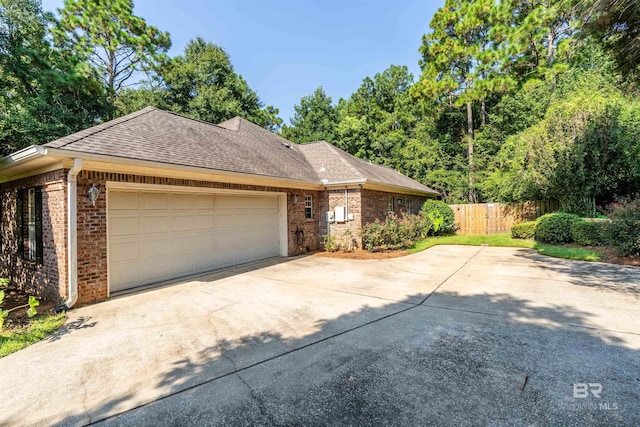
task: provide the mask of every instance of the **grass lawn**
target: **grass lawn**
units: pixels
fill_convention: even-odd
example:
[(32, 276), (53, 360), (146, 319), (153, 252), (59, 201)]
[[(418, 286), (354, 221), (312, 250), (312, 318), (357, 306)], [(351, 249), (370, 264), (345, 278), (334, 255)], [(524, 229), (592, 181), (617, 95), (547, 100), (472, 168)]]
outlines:
[(3, 357), (30, 345), (42, 339), (57, 330), (66, 321), (66, 313), (58, 314), (41, 314), (31, 319), (30, 323), (26, 327), (6, 328), (0, 331), (0, 357)]
[(421, 251), (437, 245), (464, 245), (479, 246), (485, 244), (489, 246), (508, 247), (519, 247), (535, 249), (541, 254), (553, 257), (575, 260), (590, 261), (598, 261), (603, 257), (600, 253), (591, 249), (562, 246), (557, 246), (538, 243), (533, 240), (525, 239), (513, 239), (509, 233), (504, 234), (486, 235), (458, 235), (431, 237), (414, 243), (408, 250), (409, 254)]

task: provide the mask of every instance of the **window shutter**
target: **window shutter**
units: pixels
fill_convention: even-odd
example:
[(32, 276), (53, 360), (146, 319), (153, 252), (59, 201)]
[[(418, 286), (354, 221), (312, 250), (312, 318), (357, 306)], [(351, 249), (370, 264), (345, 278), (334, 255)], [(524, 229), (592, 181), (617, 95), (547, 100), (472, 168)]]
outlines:
[(35, 216), (36, 238), (36, 262), (43, 264), (43, 232), (42, 209), (42, 187), (36, 187), (35, 190)]
[(17, 254), (19, 258), (24, 258), (24, 227), (23, 210), (24, 194), (24, 190), (20, 189), (17, 193), (16, 204), (16, 215), (17, 225), (18, 243)]

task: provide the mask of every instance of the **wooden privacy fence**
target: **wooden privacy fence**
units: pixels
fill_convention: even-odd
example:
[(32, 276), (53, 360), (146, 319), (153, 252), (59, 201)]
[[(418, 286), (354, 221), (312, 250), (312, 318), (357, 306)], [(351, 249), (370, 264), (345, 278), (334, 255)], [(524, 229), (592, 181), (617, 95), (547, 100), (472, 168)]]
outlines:
[(460, 227), (457, 233), (467, 235), (492, 234), (505, 233), (510, 232), (511, 227), (515, 224), (527, 221), (531, 221), (547, 213), (554, 212), (559, 209), (559, 203), (555, 201), (529, 201), (531, 202), (511, 203), (490, 203), (468, 204), (460, 204), (448, 205), (453, 209), (455, 216), (455, 222)]

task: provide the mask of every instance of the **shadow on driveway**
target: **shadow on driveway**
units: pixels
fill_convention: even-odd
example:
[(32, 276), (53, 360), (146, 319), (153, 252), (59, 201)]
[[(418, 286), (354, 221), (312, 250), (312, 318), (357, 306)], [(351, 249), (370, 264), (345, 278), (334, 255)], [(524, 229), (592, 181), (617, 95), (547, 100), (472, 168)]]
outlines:
[[(157, 387), (172, 387), (171, 394), (118, 415), (101, 419), (119, 400), (88, 410), (98, 416), (91, 421), (109, 425), (315, 425), (338, 424), (361, 425), (474, 425), (483, 424), (517, 425), (530, 424), (577, 425), (640, 425), (640, 358), (637, 334), (619, 334), (583, 327), (591, 314), (567, 306), (539, 307), (526, 300), (502, 294), (465, 296), (440, 290), (438, 295), (481, 307), (499, 304), (501, 315), (476, 314), (449, 306), (426, 306), (403, 301), (385, 306), (383, 310), (369, 308), (318, 322), (318, 332), (303, 339), (288, 339), (270, 330), (233, 341), (221, 340), (213, 346), (179, 361), (158, 380)], [(601, 397), (574, 398), (574, 383), (602, 384)], [(263, 354), (268, 347), (280, 348), (284, 345), (290, 349), (251, 363), (253, 351), (258, 347)], [(235, 369), (222, 375), (210, 376), (212, 365), (230, 362)], [(84, 418), (81, 414), (66, 419), (62, 424), (74, 424)], [(342, 325), (358, 324), (345, 330)]]

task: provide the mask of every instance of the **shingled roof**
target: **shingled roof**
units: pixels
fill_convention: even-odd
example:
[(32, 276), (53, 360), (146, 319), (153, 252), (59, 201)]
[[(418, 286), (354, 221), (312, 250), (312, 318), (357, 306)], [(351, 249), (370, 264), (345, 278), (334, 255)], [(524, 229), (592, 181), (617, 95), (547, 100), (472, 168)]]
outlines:
[(359, 159), (324, 141), (301, 145), (293, 143), (265, 129), (239, 117), (215, 125), (151, 107), (139, 111), (50, 142), (43, 146), (64, 150), (201, 168), (296, 180), (315, 183), (372, 182), (437, 195), (436, 191), (394, 170)]
[(148, 106), (147, 108), (45, 144), (45, 147), (88, 153), (204, 168), (208, 169), (315, 182), (319, 179), (302, 154), (294, 148), (294, 144), (248, 121), (238, 118), (219, 125), (214, 125)]
[(364, 181), (397, 186), (438, 195), (438, 192), (408, 177), (393, 169), (369, 162), (356, 157), (344, 151), (325, 141), (319, 141), (298, 146), (320, 178), (332, 182)]

